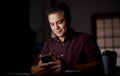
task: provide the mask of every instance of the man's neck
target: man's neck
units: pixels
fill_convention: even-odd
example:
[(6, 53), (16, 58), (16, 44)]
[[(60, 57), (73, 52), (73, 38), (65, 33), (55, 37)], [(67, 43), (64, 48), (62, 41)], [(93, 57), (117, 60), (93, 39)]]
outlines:
[(60, 41), (63, 42), (64, 42), (67, 37), (68, 35), (69, 37), (69, 34), (74, 30), (72, 28), (68, 28), (68, 29), (64, 36), (60, 37), (59, 38)]
[(65, 36), (63, 37), (59, 37), (59, 39), (61, 42), (65, 42), (64, 41), (66, 37)]

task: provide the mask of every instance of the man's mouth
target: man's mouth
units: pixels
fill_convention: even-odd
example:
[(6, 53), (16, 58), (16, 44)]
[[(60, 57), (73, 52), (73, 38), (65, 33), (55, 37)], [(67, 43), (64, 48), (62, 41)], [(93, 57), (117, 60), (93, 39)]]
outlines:
[(61, 30), (55, 32), (58, 34), (62, 33), (61, 32)]

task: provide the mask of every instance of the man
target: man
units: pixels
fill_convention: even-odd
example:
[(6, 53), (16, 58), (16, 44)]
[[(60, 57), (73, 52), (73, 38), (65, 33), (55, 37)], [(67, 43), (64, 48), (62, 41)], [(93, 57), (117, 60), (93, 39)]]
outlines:
[[(66, 4), (62, 3), (53, 3), (55, 4), (51, 4), (47, 10), (47, 15), (50, 26), (50, 27), (52, 31), (55, 35), (57, 37), (51, 38), (44, 44), (44, 45), (41, 51), (39, 56), (36, 59), (35, 63), (31, 68), (31, 75), (38, 75), (38, 76), (43, 74), (52, 73), (62, 73), (66, 71), (67, 70), (76, 70), (82, 72), (89, 72), (89, 74), (96, 76), (101, 75), (99, 76), (103, 76), (104, 75), (104, 71), (102, 61), (101, 53), (95, 40), (91, 35), (84, 33), (79, 32), (75, 32), (70, 26), (71, 21), (70, 10), (68, 6)], [(42, 62), (41, 57), (47, 54), (49, 54), (52, 58), (53, 60), (49, 62), (45, 63)]]

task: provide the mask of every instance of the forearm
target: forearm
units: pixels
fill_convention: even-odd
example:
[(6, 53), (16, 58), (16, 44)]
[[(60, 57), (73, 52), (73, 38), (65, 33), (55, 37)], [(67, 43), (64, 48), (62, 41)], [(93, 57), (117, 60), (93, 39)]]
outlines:
[(78, 64), (72, 66), (77, 70), (84, 71), (95, 69), (99, 63), (98, 61), (96, 61), (86, 64)]

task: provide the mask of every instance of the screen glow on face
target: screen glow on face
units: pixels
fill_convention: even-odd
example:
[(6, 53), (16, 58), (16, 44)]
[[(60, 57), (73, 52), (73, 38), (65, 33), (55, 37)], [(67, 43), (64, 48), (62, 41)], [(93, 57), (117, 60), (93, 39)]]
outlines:
[(56, 34), (57, 37), (64, 37), (64, 35), (66, 32), (67, 27), (66, 26), (66, 22), (63, 11), (59, 11), (54, 13), (53, 13), (48, 16), (49, 23), (52, 31), (55, 35)]

